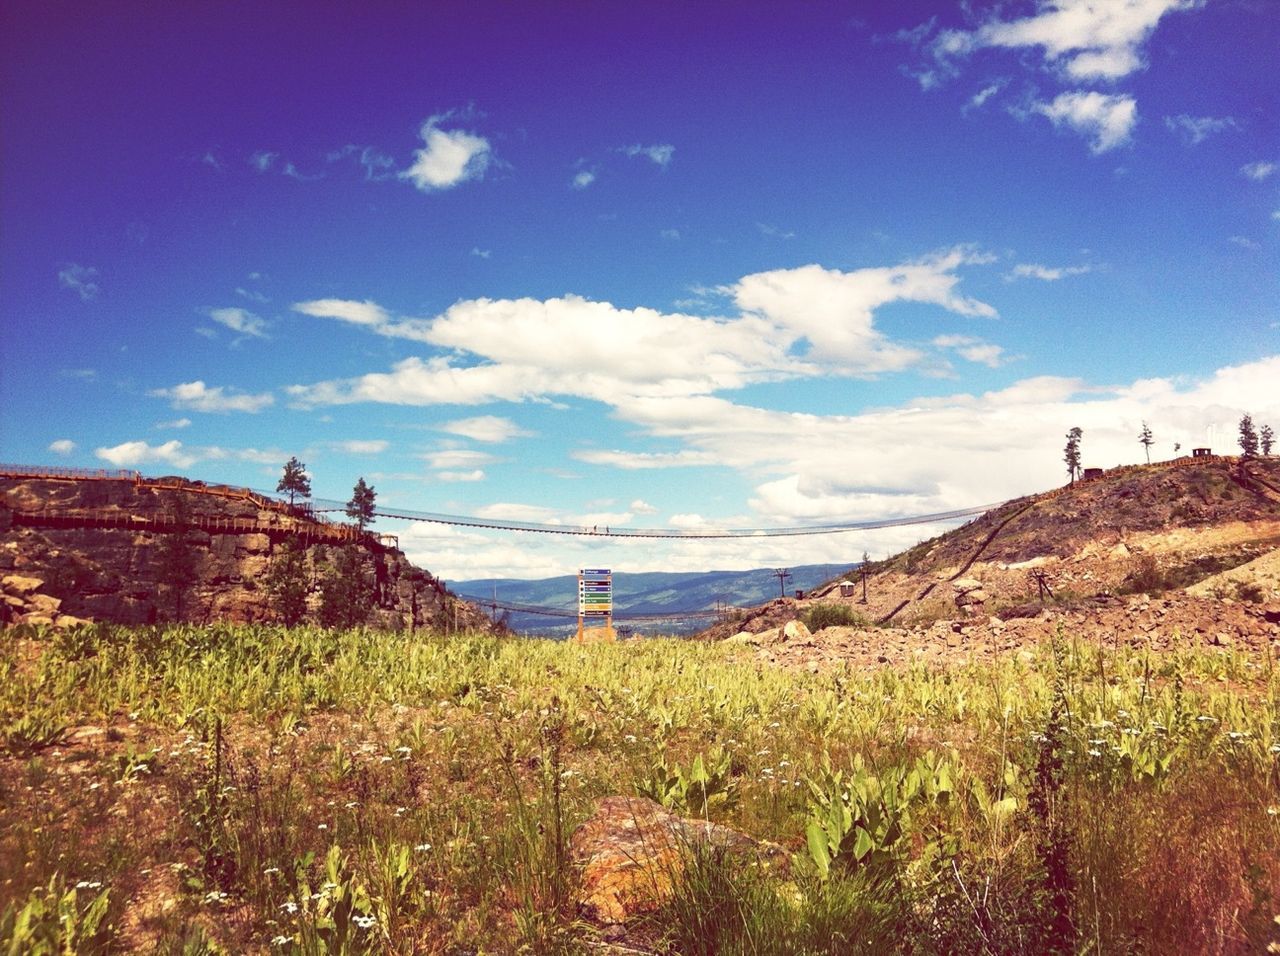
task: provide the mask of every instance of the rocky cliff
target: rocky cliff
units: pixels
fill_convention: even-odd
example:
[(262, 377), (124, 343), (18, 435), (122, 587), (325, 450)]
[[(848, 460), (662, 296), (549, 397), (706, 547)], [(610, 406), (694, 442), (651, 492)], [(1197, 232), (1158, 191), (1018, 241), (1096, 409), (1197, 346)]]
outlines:
[[(412, 565), (390, 539), (329, 523), (242, 490), (174, 479), (66, 478), (0, 477), (0, 579), (21, 579), (0, 607), (0, 622), (58, 623), (61, 617), (129, 624), (147, 624), (166, 620), (255, 622), (279, 619), (265, 580), (272, 565), (288, 548), (298, 548), (307, 592), (308, 619), (314, 619), (320, 603), (320, 583), (334, 566), (339, 549), (350, 549), (371, 608), (369, 624), (390, 629), (451, 629), (488, 628), (488, 620), (476, 607), (456, 599), (428, 572)], [(180, 585), (175, 590), (174, 560), (184, 567)], [(28, 596), (39, 591), (35, 604)]]

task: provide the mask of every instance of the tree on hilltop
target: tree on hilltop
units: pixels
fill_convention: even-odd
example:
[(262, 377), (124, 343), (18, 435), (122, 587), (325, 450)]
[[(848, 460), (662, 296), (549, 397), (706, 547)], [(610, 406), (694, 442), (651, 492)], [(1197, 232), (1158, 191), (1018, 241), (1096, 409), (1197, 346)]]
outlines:
[(1269, 424), (1265, 424), (1261, 427), (1260, 436), (1261, 450), (1263, 455), (1268, 457), (1271, 455), (1274, 442), (1274, 432)]
[(311, 484), (305, 470), (305, 465), (295, 456), (285, 463), (282, 477), (277, 485), (276, 492), (281, 493), (287, 493), (289, 497), (289, 504), (293, 505), (296, 497), (307, 498), (311, 497)]
[(1258, 436), (1250, 414), (1246, 413), (1241, 418), (1238, 425), (1239, 433), (1238, 442), (1245, 458), (1258, 457), (1259, 447)]
[(348, 501), (345, 514), (356, 522), (359, 530), (363, 532), (366, 526), (373, 523), (375, 519), (374, 512), (376, 494), (373, 486), (367, 485), (363, 477), (360, 477), (354, 487), (352, 498)]
[(1067, 441), (1064, 451), (1064, 460), (1067, 466), (1070, 479), (1073, 484), (1081, 467), (1080, 443), (1083, 433), (1081, 427), (1073, 427), (1067, 434)]
[(1138, 437), (1139, 442), (1144, 445), (1144, 449), (1146, 454), (1146, 463), (1150, 465), (1150, 448), (1154, 441), (1153, 435), (1148, 423), (1144, 420), (1142, 423), (1142, 429)]

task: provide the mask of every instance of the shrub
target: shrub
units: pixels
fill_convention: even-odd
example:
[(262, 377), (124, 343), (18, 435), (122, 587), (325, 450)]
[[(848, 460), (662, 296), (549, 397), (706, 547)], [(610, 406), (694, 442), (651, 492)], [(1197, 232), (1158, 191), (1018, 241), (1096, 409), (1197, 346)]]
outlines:
[(869, 623), (866, 618), (846, 605), (831, 603), (821, 603), (813, 606), (806, 611), (802, 617), (803, 621), (810, 630), (815, 632), (828, 627), (839, 626), (867, 627)]

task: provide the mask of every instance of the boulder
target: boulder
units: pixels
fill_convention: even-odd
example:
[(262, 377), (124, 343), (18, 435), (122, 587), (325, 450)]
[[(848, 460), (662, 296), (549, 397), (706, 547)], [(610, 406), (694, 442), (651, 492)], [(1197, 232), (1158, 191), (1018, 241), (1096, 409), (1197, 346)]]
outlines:
[(650, 799), (614, 795), (598, 801), (594, 814), (572, 834), (569, 844), (571, 860), (582, 869), (580, 908), (587, 917), (603, 924), (619, 924), (636, 915), (655, 910), (668, 899), (690, 853), (702, 846), (728, 851), (745, 866), (756, 864), (784, 869), (790, 864), (786, 852), (776, 845), (758, 841), (733, 829), (705, 821), (678, 817)]
[(41, 588), (44, 583), (41, 579), (17, 575), (6, 575), (0, 581), (0, 586), (9, 593), (23, 595), (33, 593)]
[(788, 642), (812, 642), (812, 633), (806, 625), (800, 620), (793, 620), (786, 623), (782, 629), (782, 635), (784, 640)]

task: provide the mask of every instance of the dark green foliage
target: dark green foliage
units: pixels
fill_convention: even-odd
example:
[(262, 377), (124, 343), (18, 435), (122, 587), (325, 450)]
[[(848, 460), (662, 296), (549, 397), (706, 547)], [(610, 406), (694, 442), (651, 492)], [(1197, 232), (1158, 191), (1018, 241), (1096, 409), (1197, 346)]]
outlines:
[(311, 497), (311, 484), (305, 470), (306, 466), (298, 460), (296, 456), (290, 458), (284, 467), (283, 475), (277, 485), (276, 492), (289, 494), (290, 505), (294, 505), (295, 497), (307, 498)]
[(1269, 424), (1263, 424), (1259, 432), (1262, 455), (1268, 457), (1271, 455), (1274, 444), (1274, 432)]
[(1246, 413), (1241, 418), (1238, 425), (1239, 435), (1238, 442), (1245, 458), (1257, 457), (1259, 452), (1259, 444), (1258, 435), (1252, 420), (1251, 415)]
[(1080, 470), (1081, 465), (1080, 444), (1083, 433), (1081, 427), (1072, 427), (1067, 434), (1067, 440), (1064, 452), (1064, 460), (1067, 466), (1070, 479), (1073, 483)]
[(271, 607), (280, 621), (287, 626), (295, 626), (303, 620), (307, 610), (307, 596), (311, 589), (311, 582), (307, 571), (305, 550), (293, 539), (288, 539), (277, 552), (265, 577), (265, 585), (271, 600)]
[(334, 563), (320, 583), (321, 597), (319, 612), (319, 621), (322, 626), (335, 628), (351, 628), (365, 623), (373, 606), (373, 588), (362, 567), (359, 549), (349, 546), (337, 550)]
[(802, 618), (807, 627), (814, 632), (828, 627), (837, 626), (866, 627), (869, 623), (866, 618), (846, 605), (833, 603), (820, 603), (814, 605), (806, 611)]
[(346, 515), (356, 521), (358, 527), (362, 532), (366, 526), (374, 522), (374, 511), (376, 496), (373, 486), (367, 484), (361, 476), (354, 487), (352, 497), (347, 504)]

